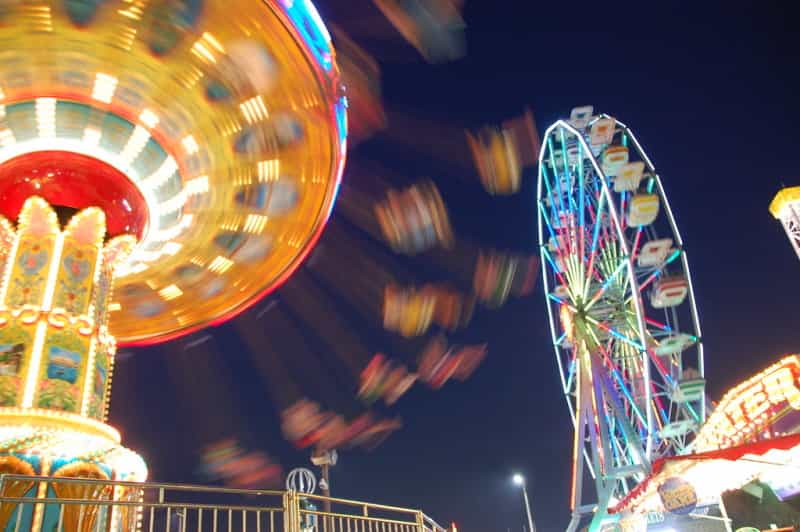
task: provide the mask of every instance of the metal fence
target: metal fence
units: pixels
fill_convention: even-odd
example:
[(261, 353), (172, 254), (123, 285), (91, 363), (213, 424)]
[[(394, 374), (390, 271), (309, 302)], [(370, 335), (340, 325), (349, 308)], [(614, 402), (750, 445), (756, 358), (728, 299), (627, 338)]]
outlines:
[(0, 530), (64, 532), (122, 532), (143, 530), (149, 532), (382, 532), (447, 532), (420, 510), (409, 509), (285, 491), (229, 489), (188, 485), (118, 482), (104, 480), (0, 475)]

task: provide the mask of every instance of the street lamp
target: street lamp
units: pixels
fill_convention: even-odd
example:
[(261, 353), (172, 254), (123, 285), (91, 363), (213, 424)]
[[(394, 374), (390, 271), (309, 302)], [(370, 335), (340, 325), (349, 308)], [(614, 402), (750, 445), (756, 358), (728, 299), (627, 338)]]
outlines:
[(521, 474), (517, 473), (512, 476), (513, 483), (518, 486), (521, 486), (523, 494), (525, 504), (529, 527), (529, 532), (534, 532), (536, 531), (532, 516), (531, 510), (528, 497), (525, 479)]

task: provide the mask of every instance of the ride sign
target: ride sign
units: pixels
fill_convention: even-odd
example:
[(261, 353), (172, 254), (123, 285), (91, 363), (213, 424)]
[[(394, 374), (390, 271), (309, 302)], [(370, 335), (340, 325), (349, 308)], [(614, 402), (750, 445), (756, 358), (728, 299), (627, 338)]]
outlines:
[(687, 515), (695, 509), (698, 501), (696, 492), (694, 488), (690, 483), (679, 477), (670, 477), (659, 486), (658, 492), (665, 510), (671, 513), (679, 515)]

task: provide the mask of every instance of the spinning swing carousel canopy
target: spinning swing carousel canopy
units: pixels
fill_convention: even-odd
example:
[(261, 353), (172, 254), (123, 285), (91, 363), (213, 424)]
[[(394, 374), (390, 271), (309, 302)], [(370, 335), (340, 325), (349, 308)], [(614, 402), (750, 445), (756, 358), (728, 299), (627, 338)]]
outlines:
[(234, 316), (277, 287), (298, 267), (321, 233), (335, 200), (346, 149), (346, 106), (329, 36), (312, 4), (307, 0), (277, 0), (230, 3), (206, 0), (116, 0), (108, 1), (42, 0), (33, 2), (5, 1), (0, 9), (0, 214), (15, 221), (26, 197), (36, 195), (57, 206), (81, 209), (95, 205), (105, 212), (110, 236), (130, 232), (140, 239), (130, 258), (117, 269), (109, 330), (123, 344), (162, 342)]

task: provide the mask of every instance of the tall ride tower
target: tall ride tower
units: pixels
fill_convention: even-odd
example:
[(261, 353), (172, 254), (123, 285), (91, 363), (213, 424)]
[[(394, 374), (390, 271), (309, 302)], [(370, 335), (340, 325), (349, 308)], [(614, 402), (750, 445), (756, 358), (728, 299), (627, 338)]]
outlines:
[(771, 213), (776, 219), (780, 220), (791, 243), (799, 259), (800, 257), (800, 186), (781, 189), (776, 195), (770, 204), (769, 208)]

